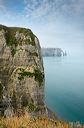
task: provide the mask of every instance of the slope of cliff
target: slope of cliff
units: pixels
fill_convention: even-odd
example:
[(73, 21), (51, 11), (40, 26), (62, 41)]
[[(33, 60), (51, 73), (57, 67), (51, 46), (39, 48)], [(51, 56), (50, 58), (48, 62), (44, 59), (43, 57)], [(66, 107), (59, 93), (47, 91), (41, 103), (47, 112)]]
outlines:
[(56, 120), (55, 118), (55, 120), (47, 118), (48, 117), (31, 117), (31, 116), (27, 114), (27, 115), (22, 116), (18, 117), (8, 118), (1, 118), (0, 121), (0, 128), (84, 128), (84, 125), (79, 123), (80, 122), (73, 122), (75, 123), (71, 122), (65, 122), (61, 120)]
[(41, 49), (40, 47), (38, 38), (34, 35), (30, 29), (20, 28), (12, 27), (8, 27), (0, 25), (0, 115), (11, 116), (12, 116), (15, 114), (19, 115), (24, 113), (27, 112), (32, 114), (36, 113), (37, 114), (46, 114), (46, 109), (44, 103), (44, 74), (43, 63), (41, 55)]

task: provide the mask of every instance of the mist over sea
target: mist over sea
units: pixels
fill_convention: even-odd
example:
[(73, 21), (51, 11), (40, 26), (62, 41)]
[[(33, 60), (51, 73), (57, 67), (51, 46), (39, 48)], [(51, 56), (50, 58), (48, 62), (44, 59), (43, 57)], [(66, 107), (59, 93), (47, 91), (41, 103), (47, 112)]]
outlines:
[(52, 111), (56, 113), (57, 116), (65, 120), (70, 121), (79, 121), (82, 123), (84, 123), (84, 58), (83, 54), (78, 54), (80, 55), (68, 56), (70, 55), (63, 57), (44, 57), (43, 59), (44, 63), (45, 75), (45, 101), (48, 106)]

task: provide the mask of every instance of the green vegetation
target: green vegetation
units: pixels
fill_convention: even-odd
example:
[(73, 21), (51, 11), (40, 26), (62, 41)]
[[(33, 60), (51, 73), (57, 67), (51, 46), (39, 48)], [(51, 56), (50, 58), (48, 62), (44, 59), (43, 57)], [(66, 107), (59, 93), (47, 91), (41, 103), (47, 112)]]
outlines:
[(29, 77), (33, 77), (33, 73), (26, 71), (22, 70), (22, 72), (17, 74), (21, 75), (17, 78), (20, 80), (24, 79), (25, 76)]
[(0, 26), (0, 30), (4, 29), (6, 32), (5, 37), (6, 35), (7, 44), (8, 46), (12, 46), (13, 44), (17, 45), (17, 42), (15, 36), (16, 32), (22, 33), (26, 36), (28, 36), (28, 34), (31, 38), (31, 43), (29, 39), (26, 40), (26, 43), (33, 45), (35, 45), (35, 40), (34, 42), (35, 36), (31, 30), (26, 28), (14, 27), (8, 27), (1, 25)]
[(8, 34), (7, 39), (7, 45), (10, 46), (15, 46), (16, 47), (17, 46), (17, 42), (16, 38), (12, 35)]
[(27, 107), (28, 112), (32, 112), (35, 111), (36, 107), (34, 104), (34, 103), (33, 99), (32, 99), (25, 94), (24, 94), (21, 99), (21, 103), (22, 107)]
[(0, 128), (7, 128), (4, 124), (0, 124)]
[[(31, 41), (28, 39), (25, 40), (25, 43), (28, 44), (35, 45), (35, 40), (34, 42), (35, 36), (31, 30), (30, 29), (22, 28), (18, 28), (14, 27), (16, 28), (11, 28), (11, 31), (14, 31), (12, 32), (14, 37), (14, 33), (18, 32), (21, 33), (22, 33), (26, 36), (24, 37), (30, 36), (31, 37)], [(19, 46), (20, 45), (22, 44), (22, 40), (20, 39), (18, 42)]]
[(37, 107), (33, 104), (35, 103), (30, 103), (28, 106), (28, 110), (29, 112), (33, 112), (36, 108)]
[(12, 56), (14, 56), (16, 52), (16, 48), (18, 44), (18, 43), (14, 35), (13, 36), (14, 33), (10, 31), (9, 30), (6, 34), (6, 39), (7, 45), (11, 47), (11, 52)]
[(44, 76), (44, 75), (39, 69), (35, 69), (34, 72), (35, 80), (38, 81), (39, 81), (39, 83), (43, 82)]
[(20, 68), (20, 70), (21, 72), (17, 74), (19, 74), (19, 75), (18, 79), (21, 80), (25, 78), (23, 77), (34, 77), (36, 82), (37, 80), (39, 83), (43, 82), (44, 76), (44, 74), (39, 70), (41, 69), (34, 69), (34, 72), (30, 72), (26, 71), (23, 69), (22, 68), (22, 72)]
[[(8, 28), (10, 27), (7, 27), (0, 25), (0, 30), (4, 29), (5, 30), (5, 34), (6, 40), (8, 46), (11, 47), (11, 52), (12, 56), (14, 56), (16, 52), (16, 49), (17, 45), (22, 45), (23, 41), (26, 43), (24, 44), (28, 44), (35, 45), (35, 39), (34, 41), (35, 37), (35, 36), (31, 30), (29, 29), (24, 28), (12, 27)], [(25, 42), (23, 39), (21, 39), (17, 40), (15, 37), (16, 32), (22, 33), (26, 36), (25, 37), (29, 36), (31, 39), (31, 40), (27, 38), (26, 40), (25, 38)]]
[(7, 27), (3, 25), (0, 25), (0, 30), (4, 29), (5, 31), (7, 28)]
[(11, 53), (13, 57), (14, 57), (14, 56), (16, 53), (16, 49), (15, 48), (11, 48)]
[[(26, 37), (27, 36), (29, 35), (31, 38), (32, 42), (31, 42), (34, 46), (35, 44), (36, 43), (33, 44), (33, 42), (35, 37), (31, 30), (30, 29), (20, 28), (19, 31), (19, 33), (23, 33)], [(28, 39), (28, 41), (29, 41), (29, 40)]]

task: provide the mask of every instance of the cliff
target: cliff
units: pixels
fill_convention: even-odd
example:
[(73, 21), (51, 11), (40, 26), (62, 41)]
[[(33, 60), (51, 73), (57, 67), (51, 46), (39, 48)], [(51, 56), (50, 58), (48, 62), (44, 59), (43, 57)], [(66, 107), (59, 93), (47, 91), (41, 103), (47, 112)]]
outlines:
[(43, 48), (41, 49), (42, 51), (42, 55), (45, 56), (57, 56), (58, 57), (63, 56), (67, 56), (66, 50), (65, 52), (60, 48)]
[(0, 25), (0, 115), (3, 115), (7, 117), (10, 116), (16, 115), (20, 115), (26, 112), (33, 114), (38, 114), (43, 115), (41, 114), (46, 114), (47, 112), (46, 108), (44, 104), (44, 74), (43, 61), (41, 55), (41, 49), (40, 47), (38, 38), (36, 37), (30, 29), (20, 28), (12, 27), (8, 27)]

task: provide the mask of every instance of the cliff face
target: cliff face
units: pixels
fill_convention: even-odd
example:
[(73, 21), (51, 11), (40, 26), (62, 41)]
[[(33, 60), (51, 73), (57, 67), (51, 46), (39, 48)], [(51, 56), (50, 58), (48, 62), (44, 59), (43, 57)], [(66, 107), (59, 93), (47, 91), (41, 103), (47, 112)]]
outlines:
[(20, 28), (7, 27), (0, 25), (0, 113), (1, 115), (10, 116), (17, 114), (19, 115), (25, 112), (25, 111), (29, 113), (38, 113), (42, 114), (42, 112), (45, 113), (44, 99), (44, 72), (42, 59), (41, 55), (41, 51), (39, 43), (39, 41), (35, 35), (34, 35), (30, 29)]
[(47, 57), (48, 56), (58, 56), (56, 57), (66, 56), (68, 54), (64, 53), (64, 51), (60, 48), (42, 48), (42, 55)]

